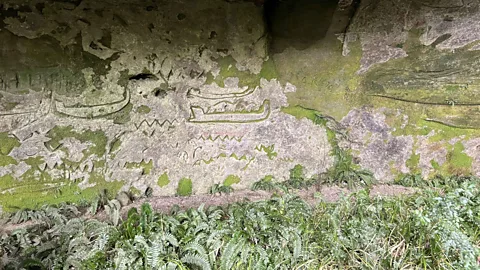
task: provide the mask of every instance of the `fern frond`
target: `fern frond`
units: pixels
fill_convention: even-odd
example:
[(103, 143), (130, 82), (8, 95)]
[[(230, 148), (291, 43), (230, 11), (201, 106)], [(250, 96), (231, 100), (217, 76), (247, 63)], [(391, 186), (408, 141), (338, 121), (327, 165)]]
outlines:
[(207, 258), (202, 256), (198, 254), (194, 254), (188, 253), (186, 255), (182, 257), (181, 261), (187, 264), (194, 265), (204, 270), (211, 270), (211, 266)]
[(126, 253), (123, 249), (117, 249), (116, 251), (117, 253), (115, 257), (114, 258), (114, 265), (116, 270), (128, 270), (129, 262), (129, 258)]
[(115, 199), (108, 202), (108, 205), (105, 206), (105, 209), (110, 218), (111, 221), (114, 226), (116, 226), (119, 224), (120, 218), (121, 203), (117, 200)]
[(106, 233), (103, 233), (99, 235), (95, 241), (93, 246), (92, 249), (93, 252), (101, 250), (104, 250), (107, 245), (110, 238), (110, 234)]
[(208, 216), (208, 220), (213, 221), (220, 220), (224, 214), (224, 211), (221, 209), (214, 209), (213, 211), (209, 212)]
[(141, 245), (140, 246), (144, 248), (148, 248), (149, 245), (148, 244), (145, 238), (141, 235), (136, 235), (134, 238), (134, 245), (137, 244)]
[(89, 237), (94, 237), (105, 234), (107, 234), (114, 228), (107, 224), (94, 219), (90, 220), (87, 220), (84, 225), (85, 229), (85, 234)]
[(186, 245), (184, 249), (186, 251), (194, 252), (198, 254), (202, 257), (207, 257), (207, 252), (205, 248), (197, 242), (191, 242)]
[(221, 255), (220, 263), (221, 265), (221, 269), (231, 269), (237, 259), (237, 257), (243, 246), (246, 240), (242, 239), (238, 239), (237, 237), (234, 237), (228, 242), (223, 251)]
[(222, 238), (222, 237), (230, 232), (230, 230), (226, 229), (221, 229), (219, 230), (213, 230), (209, 235), (206, 241), (207, 243), (207, 245), (209, 245), (217, 240)]
[(74, 269), (82, 269), (82, 264), (81, 260), (78, 259), (73, 257), (70, 257), (65, 261), (63, 269), (65, 270), (69, 270), (73, 268)]
[(153, 218), (153, 210), (150, 204), (146, 203), (143, 203), (141, 207), (142, 226), (144, 226), (148, 223), (152, 222)]
[(178, 247), (179, 245), (179, 243), (176, 237), (173, 235), (169, 233), (164, 233), (162, 236), (162, 240), (167, 241), (168, 241), (169, 244), (175, 247)]
[(240, 254), (240, 261), (246, 264), (248, 263), (248, 259), (250, 258), (252, 253), (254, 253), (255, 247), (254, 249), (254, 245), (246, 243), (247, 244), (242, 245), (242, 246), (239, 252)]
[(294, 260), (298, 260), (300, 257), (302, 253), (302, 244), (301, 237), (297, 234), (295, 234), (293, 244), (294, 244), (293, 249), (293, 256)]
[(160, 255), (164, 250), (163, 244), (161, 241), (155, 240), (157, 241), (153, 241), (153, 242), (149, 249), (147, 250), (146, 257), (147, 266), (151, 267), (153, 269), (157, 269), (160, 263), (160, 258), (159, 260)]
[[(266, 251), (262, 246), (258, 245), (255, 246), (255, 251), (258, 255), (259, 256), (257, 260), (261, 265), (267, 265), (269, 261), (269, 257), (267, 252)], [(259, 269), (261, 268), (255, 267), (255, 269)]]
[(82, 246), (87, 246), (87, 245), (89, 242), (87, 238), (82, 235), (79, 236), (74, 238), (69, 242), (68, 247), (68, 252), (74, 252), (74, 251), (79, 249)]
[(201, 231), (209, 231), (210, 227), (210, 225), (205, 222), (200, 223), (198, 226), (197, 225), (193, 233), (195, 235)]

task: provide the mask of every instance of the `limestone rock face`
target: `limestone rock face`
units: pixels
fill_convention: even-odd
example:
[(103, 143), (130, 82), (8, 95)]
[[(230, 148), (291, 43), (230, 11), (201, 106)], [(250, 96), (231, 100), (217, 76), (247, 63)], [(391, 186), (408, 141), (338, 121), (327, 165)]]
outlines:
[(324, 37), (301, 51), (294, 46), (272, 55), (278, 72), (286, 80), (296, 86), (297, 92), (287, 95), (289, 104), (314, 109), (335, 117), (343, 125), (350, 137), (350, 141), (341, 143), (342, 147), (349, 149), (361, 166), (372, 171), (379, 181), (391, 181), (405, 174), (419, 174), (427, 178), (439, 175), (480, 175), (476, 151), (479, 133), (479, 54), (480, 4), (476, 0), (456, 1), (402, 0), (366, 0), (359, 3), (355, 1), (341, 1), (331, 16), (331, 24)]
[[(364, 105), (368, 104), (371, 108), (362, 110), (362, 122), (368, 125), (369, 119), (383, 120), (377, 123), (384, 128), (380, 130), (362, 129), (363, 143), (357, 150), (362, 160), (361, 164), (373, 171), (384, 179), (392, 179), (399, 173), (419, 173), (428, 178), (436, 174), (469, 174), (480, 175), (475, 166), (478, 156), (470, 149), (478, 147), (474, 142), (479, 134), (476, 130), (480, 127), (478, 114), (480, 93), (479, 82), (480, 74), (478, 45), (480, 40), (479, 1), (429, 1), (362, 1), (348, 34), (356, 36), (361, 45), (362, 53), (358, 75), (362, 80), (358, 88), (365, 98)], [(356, 111), (352, 111), (342, 120), (353, 130), (359, 133), (359, 127), (351, 125), (351, 118), (358, 118)], [(381, 148), (389, 155), (381, 161), (372, 162)]]
[(326, 126), (312, 122), (312, 115), (330, 116), (336, 119), (343, 135), (338, 137), (339, 145), (353, 155), (359, 166), (372, 171), (379, 181), (388, 182), (404, 174), (421, 174), (427, 178), (435, 175), (470, 174), (480, 175), (479, 133), (480, 121), (480, 3), (476, 0), (447, 1), (419, 0), (325, 0), (233, 1), (211, 0), (182, 1), (178, 0), (146, 1), (135, 0), (107, 1), (43, 1), (5, 0), (0, 5), (0, 205), (7, 210), (17, 207), (34, 207), (41, 204), (90, 199), (103, 189), (116, 193), (153, 191), (153, 195), (165, 195), (205, 193), (216, 183), (242, 189), (267, 176), (279, 181), (289, 179), (291, 168), (301, 164), (305, 177), (312, 177), (325, 172), (335, 164)]
[[(289, 105), (285, 93), (296, 91), (294, 86), (278, 80), (272, 63), (268, 61), (266, 28), (263, 22), (263, 9), (251, 3), (210, 0), (194, 1), (86, 1), (70, 2), (14, 1), (0, 5), (0, 143), (2, 151), (0, 158), (0, 203), (6, 209), (13, 207), (32, 207), (38, 204), (91, 198), (104, 188), (113, 192), (152, 189), (154, 195), (206, 193), (212, 185), (226, 183), (236, 188), (248, 188), (253, 182), (270, 175), (279, 180), (289, 179), (290, 169), (300, 163), (307, 177), (323, 172), (332, 165), (325, 128), (305, 119), (300, 120), (280, 110)], [(179, 192), (186, 180), (192, 181), (191, 190)]]

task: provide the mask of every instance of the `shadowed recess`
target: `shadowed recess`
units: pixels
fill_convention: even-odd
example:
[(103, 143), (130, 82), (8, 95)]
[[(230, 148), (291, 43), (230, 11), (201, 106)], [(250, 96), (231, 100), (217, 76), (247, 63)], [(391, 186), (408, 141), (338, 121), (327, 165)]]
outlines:
[(311, 46), (320, 40), (324, 38), (330, 26), (338, 1), (336, 0), (273, 0), (265, 2), (265, 14), (266, 20), (271, 36), (271, 53), (282, 53), (287, 47), (292, 47), (298, 50), (303, 50)]

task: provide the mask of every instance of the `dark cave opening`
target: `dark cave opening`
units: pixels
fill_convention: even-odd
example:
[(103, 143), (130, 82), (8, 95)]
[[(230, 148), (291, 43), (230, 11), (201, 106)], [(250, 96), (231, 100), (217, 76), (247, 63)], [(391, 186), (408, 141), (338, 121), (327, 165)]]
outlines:
[(325, 37), (332, 23), (333, 17), (338, 5), (338, 0), (269, 0), (264, 3), (264, 13), (266, 26), (270, 36), (270, 53), (282, 53), (287, 47), (292, 47), (298, 50), (303, 50), (308, 48)]

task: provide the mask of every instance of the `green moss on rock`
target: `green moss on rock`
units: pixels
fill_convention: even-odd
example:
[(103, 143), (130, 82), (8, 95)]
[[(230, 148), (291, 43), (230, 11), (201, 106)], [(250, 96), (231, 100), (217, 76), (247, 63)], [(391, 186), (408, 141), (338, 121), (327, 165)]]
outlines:
[(439, 171), (441, 168), (441, 167), (438, 162), (434, 161), (436, 160), (431, 160), (430, 163), (432, 167), (435, 171)]
[(224, 180), (223, 184), (224, 186), (228, 186), (228, 187), (238, 183), (241, 181), (240, 177), (236, 175), (228, 175), (226, 179)]
[(14, 148), (20, 146), (20, 142), (14, 137), (10, 136), (6, 132), (2, 132), (1, 134), (0, 132), (0, 167), (2, 167), (10, 165), (15, 165), (19, 162), (12, 157), (7, 155), (14, 149)]
[(465, 47), (454, 50), (439, 50), (432, 46), (427, 46), (421, 43), (421, 36), (425, 30), (421, 29), (414, 29), (409, 32), (409, 36), (403, 48), (406, 52), (407, 56), (376, 65), (370, 69), (366, 77), (364, 90), (367, 95), (379, 95), (400, 100), (421, 104), (434, 105), (474, 104), (478, 98), (478, 90), (471, 86), (478, 84), (478, 79), (465, 79), (478, 77), (480, 73), (475, 67), (479, 65), (478, 53)]
[(447, 154), (447, 158), (449, 166), (449, 172), (454, 175), (465, 175), (470, 173), (472, 168), (473, 159), (465, 153), (464, 152), (464, 145), (460, 142), (458, 142), (453, 145), (453, 149)]
[[(464, 106), (478, 101), (477, 83), (465, 78), (474, 78), (479, 73), (478, 69), (472, 72), (473, 66), (477, 66), (480, 61), (476, 52), (469, 50), (468, 46), (457, 50), (439, 50), (432, 46), (426, 46), (419, 41), (425, 29), (413, 29), (409, 34), (408, 40), (403, 47), (408, 56), (373, 65), (367, 73), (359, 90), (366, 97), (365, 102), (377, 108), (386, 108), (400, 109), (402, 113), (408, 115), (408, 122), (406, 126), (402, 126), (402, 121), (392, 121), (391, 126), (395, 128), (394, 135), (426, 135), (433, 131), (435, 134), (428, 139), (432, 141), (443, 141), (462, 136), (469, 137), (480, 136), (479, 128), (480, 124), (477, 106)], [(440, 81), (438, 75), (442, 74)]]
[(410, 169), (410, 173), (415, 174), (420, 172), (419, 164), (420, 160), (420, 154), (416, 154), (414, 152), (406, 162), (406, 166)]
[(113, 140), (110, 144), (110, 148), (109, 152), (110, 154), (115, 152), (120, 149), (122, 142), (119, 138), (117, 138)]
[(304, 169), (302, 165), (298, 164), (296, 165), (295, 165), (293, 169), (290, 170), (290, 179), (293, 180), (299, 180), (304, 179)]
[[(19, 105), (19, 103), (17, 102), (8, 102), (4, 104), (3, 105), (4, 110), (9, 111), (13, 110), (15, 107)], [(1, 99), (1, 95), (0, 97)]]
[(23, 160), (26, 164), (31, 166), (37, 169), (38, 168), (39, 170), (39, 166), (45, 163), (44, 158), (40, 156), (36, 156), (38, 157), (30, 157), (24, 160)]
[(342, 119), (351, 109), (363, 104), (362, 97), (356, 89), (362, 83), (363, 75), (356, 74), (360, 67), (360, 63), (362, 56), (362, 48), (360, 42), (352, 42), (348, 43), (350, 52), (347, 56), (342, 56), (343, 45), (340, 41), (333, 37), (328, 37), (318, 42), (313, 46), (308, 49), (300, 51), (291, 51), (271, 56), (274, 60), (280, 81), (287, 81), (296, 86), (297, 92), (287, 93), (289, 105), (299, 105), (320, 111), (337, 119)]
[(275, 65), (271, 59), (263, 63), (262, 68), (259, 74), (254, 74), (248, 71), (241, 71), (236, 68), (236, 63), (235, 59), (231, 56), (227, 56), (216, 59), (218, 66), (220, 70), (219, 74), (215, 77), (210, 73), (207, 74), (206, 84), (210, 84), (215, 83), (220, 87), (224, 87), (224, 80), (228, 78), (235, 77), (239, 78), (239, 86), (247, 86), (253, 88), (259, 85), (262, 78), (269, 80), (276, 78), (278, 78)]
[(137, 196), (141, 196), (142, 194), (142, 193), (138, 188), (131, 186), (129, 189), (129, 193), (134, 196), (137, 197)]
[(107, 142), (107, 138), (104, 132), (100, 130), (95, 131), (87, 130), (80, 132), (74, 131), (72, 126), (56, 126), (48, 132), (46, 136), (51, 139), (45, 143), (45, 146), (51, 150), (55, 150), (61, 147), (61, 141), (66, 138), (74, 138), (78, 140), (83, 143), (87, 142), (91, 142), (93, 145), (83, 151), (84, 155), (84, 159), (89, 156), (94, 155), (101, 157), (105, 154), (106, 150)]
[(10, 212), (26, 208), (35, 209), (46, 204), (51, 205), (66, 202), (70, 202), (74, 203), (82, 201), (91, 201), (104, 189), (108, 190), (110, 194), (116, 194), (123, 185), (120, 181), (107, 182), (101, 174), (92, 173), (88, 181), (95, 185), (82, 190), (78, 186), (78, 182), (63, 178), (57, 179), (53, 179), (49, 174), (33, 174), (26, 176), (19, 180), (10, 175), (6, 175), (0, 178), (0, 189), (2, 192), (0, 195), (0, 204), (5, 212)]
[(182, 196), (188, 196), (192, 195), (193, 186), (192, 181), (190, 178), (183, 178), (179, 181), (177, 189), (177, 195)]
[(6, 155), (0, 155), (0, 167), (2, 167), (10, 165), (14, 165), (18, 164), (18, 161), (11, 157)]
[(129, 122), (131, 118), (130, 119), (130, 114), (133, 109), (133, 106), (130, 102), (129, 104), (119, 111), (112, 114), (107, 117), (107, 119), (112, 119), (115, 124), (125, 124)]
[(276, 152), (275, 151), (275, 145), (273, 144), (269, 146), (259, 145), (255, 147), (255, 150), (262, 152), (262, 151), (266, 153), (267, 157), (271, 160), (273, 160), (276, 156), (277, 158), (278, 153)]
[(130, 162), (126, 163), (125, 167), (128, 169), (139, 168), (143, 169), (143, 174), (147, 175), (150, 174), (150, 173), (153, 168), (153, 160), (148, 161), (150, 162), (142, 161), (139, 163), (134, 162)]
[(303, 107), (299, 105), (295, 105), (297, 106), (282, 107), (281, 110), (283, 112), (294, 116), (298, 119), (306, 118), (312, 121), (315, 121), (318, 111), (312, 109), (308, 109)]
[(142, 114), (148, 114), (151, 110), (151, 108), (145, 105), (140, 105), (142, 106), (139, 106), (136, 110), (137, 113)]
[(270, 182), (274, 180), (274, 176), (272, 175), (267, 175), (261, 179), (263, 180), (261, 181), (265, 181)]
[(163, 187), (167, 186), (170, 182), (169, 178), (167, 173), (166, 172), (164, 173), (159, 177), (157, 182), (158, 186), (162, 188)]
[(20, 146), (20, 142), (14, 137), (5, 132), (1, 132), (0, 135), (0, 155), (7, 155), (16, 147)]

